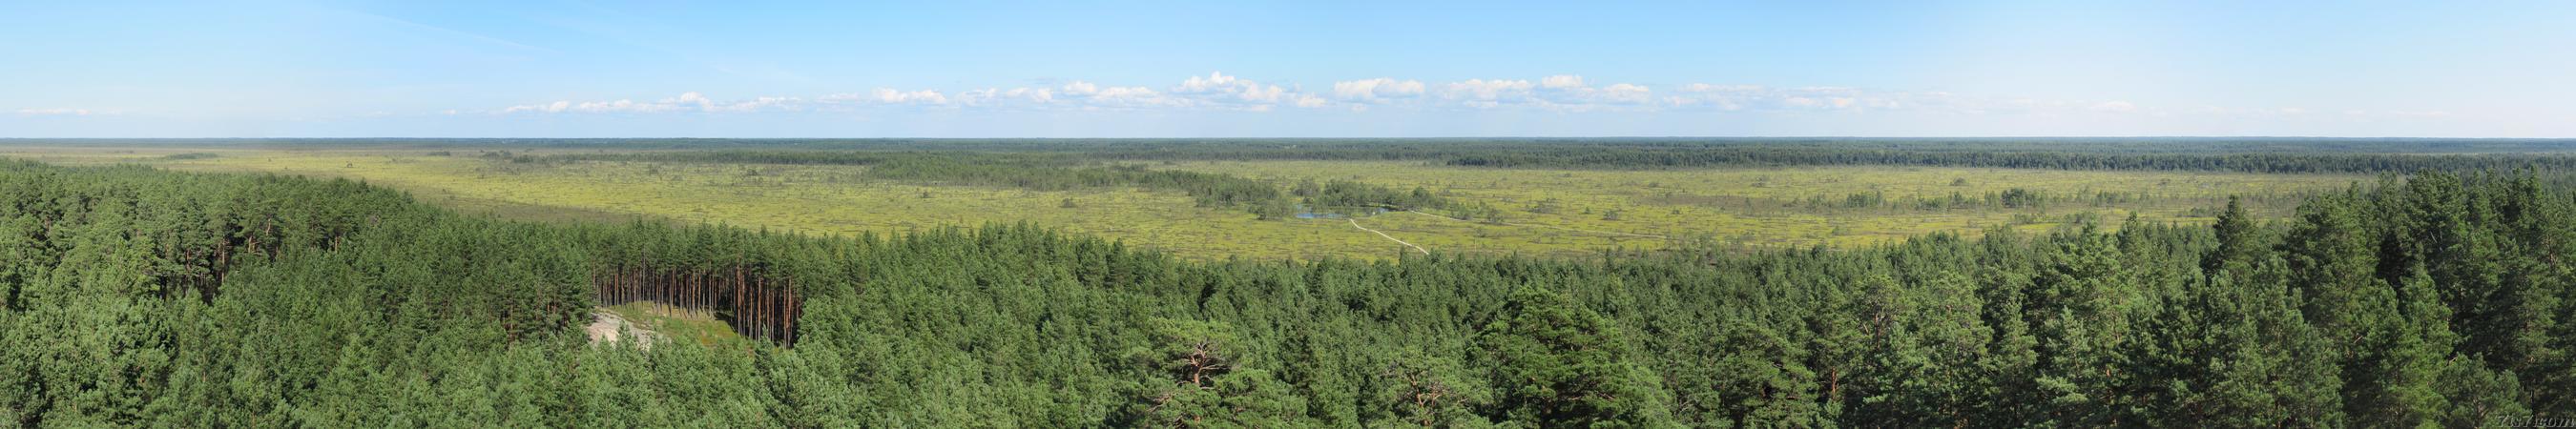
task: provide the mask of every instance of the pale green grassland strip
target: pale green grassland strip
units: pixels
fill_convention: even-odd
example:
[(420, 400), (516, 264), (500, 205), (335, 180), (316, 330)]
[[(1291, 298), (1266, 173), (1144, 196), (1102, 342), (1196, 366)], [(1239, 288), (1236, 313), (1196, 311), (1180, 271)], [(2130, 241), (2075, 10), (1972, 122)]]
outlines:
[[(1670, 240), (1670, 237), (1660, 235), (1629, 233), (1623, 232), (1587, 230), (1546, 225), (1526, 224), (1497, 221), (1491, 223), (1513, 226), (1547, 228), (1568, 231), (1599, 234), (1643, 237)], [(1411, 213), (1453, 221), (1475, 223), (1472, 221), (1459, 219), (1433, 214), (1421, 212), (1417, 210), (1406, 210)]]

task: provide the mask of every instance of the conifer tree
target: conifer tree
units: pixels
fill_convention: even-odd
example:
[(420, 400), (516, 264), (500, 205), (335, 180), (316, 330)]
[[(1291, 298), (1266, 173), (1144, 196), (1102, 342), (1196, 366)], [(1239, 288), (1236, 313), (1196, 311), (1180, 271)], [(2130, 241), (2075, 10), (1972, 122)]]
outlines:
[(1478, 338), (1484, 364), (1493, 368), (1493, 384), (1499, 393), (1490, 415), (1507, 425), (1531, 427), (1649, 427), (1666, 419), (1655, 378), (1641, 377), (1641, 371), (1627, 357), (1627, 348), (1617, 328), (1596, 313), (1576, 305), (1560, 293), (1533, 286), (1517, 288), (1494, 320), (1486, 324)]

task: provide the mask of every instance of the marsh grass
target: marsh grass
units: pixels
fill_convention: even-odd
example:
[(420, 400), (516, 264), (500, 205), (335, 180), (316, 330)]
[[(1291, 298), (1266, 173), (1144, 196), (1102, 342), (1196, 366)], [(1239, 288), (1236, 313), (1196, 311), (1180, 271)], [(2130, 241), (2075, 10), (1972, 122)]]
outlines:
[[(1437, 166), (1418, 162), (1332, 161), (1143, 162), (1149, 168), (1226, 173), (1272, 181), (1286, 187), (1301, 180), (1350, 180), (1405, 189), (1419, 186), (1465, 205), (1487, 207), (1507, 224), (1399, 212), (1358, 216), (1357, 222), (1437, 252), (1582, 256), (1608, 249), (1653, 250), (1670, 248), (1676, 241), (1625, 234), (1709, 240), (1756, 248), (1871, 245), (1934, 232), (1974, 235), (1999, 226), (2038, 232), (2091, 218), (2113, 228), (2132, 215), (2147, 222), (2206, 223), (2207, 208), (2222, 205), (2229, 195), (2247, 195), (2256, 214), (2280, 217), (2305, 196), (2369, 180), (2366, 176), (2140, 171), (2099, 171), (1849, 166), (1627, 171), (1530, 170)], [(1099, 235), (1192, 258), (1392, 258), (1411, 250), (1336, 219), (1260, 220), (1240, 209), (1201, 206), (1179, 192), (1123, 188), (1092, 188), (1058, 191), (864, 179), (863, 166), (702, 164), (607, 161), (528, 163), (473, 156), (468, 150), (441, 157), (418, 151), (374, 150), (46, 149), (13, 148), (0, 154), (68, 164), (138, 163), (191, 171), (244, 171), (358, 179), (411, 192), (416, 198), (470, 212), (553, 222), (612, 222), (639, 219), (734, 225), (819, 235), (887, 234), (954, 226), (1025, 222)], [(2038, 206), (2006, 208), (1990, 200), (2016, 188), (2042, 197)], [(1983, 204), (1931, 207), (1953, 201), (1952, 195)]]

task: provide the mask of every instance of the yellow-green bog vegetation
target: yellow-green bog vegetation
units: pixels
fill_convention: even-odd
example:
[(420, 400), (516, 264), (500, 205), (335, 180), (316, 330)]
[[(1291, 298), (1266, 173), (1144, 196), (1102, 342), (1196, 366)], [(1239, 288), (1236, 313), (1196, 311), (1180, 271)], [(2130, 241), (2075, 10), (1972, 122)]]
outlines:
[[(1939, 231), (1974, 236), (1997, 226), (2038, 232), (2079, 220), (2206, 223), (2228, 196), (2244, 196), (2255, 214), (2277, 216), (2306, 196), (2372, 179), (2358, 174), (2267, 174), (2232, 172), (2083, 170), (1857, 165), (1726, 167), (1638, 170), (1461, 167), (1416, 161), (1279, 160), (1130, 162), (1137, 167), (1240, 175), (1288, 187), (1307, 181), (1349, 181), (1402, 189), (1420, 188), (1460, 205), (1484, 210), (1354, 211), (1266, 220), (1242, 210), (1197, 205), (1182, 192), (1123, 186), (1054, 190), (869, 178), (865, 166), (580, 160), (526, 164), (475, 150), (358, 149), (311, 150), (168, 148), (13, 148), (7, 155), (72, 164), (136, 163), (184, 171), (242, 171), (354, 179), (405, 190), (424, 200), (468, 212), (551, 221), (654, 219), (739, 226), (818, 235), (890, 234), (940, 227), (1022, 222), (1093, 234), (1193, 258), (1390, 258), (1416, 251), (1395, 239), (1436, 252), (1578, 256), (1608, 249), (1666, 250), (1687, 239), (1758, 248), (1871, 245)], [(2031, 204), (1968, 204), (2025, 192), (2038, 197)], [(584, 153), (522, 150), (512, 156)]]

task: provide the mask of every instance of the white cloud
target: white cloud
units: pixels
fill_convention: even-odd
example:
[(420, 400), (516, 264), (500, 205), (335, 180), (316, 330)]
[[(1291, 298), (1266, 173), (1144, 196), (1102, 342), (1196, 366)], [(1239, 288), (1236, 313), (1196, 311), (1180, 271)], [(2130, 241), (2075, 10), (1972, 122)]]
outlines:
[(1445, 98), (1478, 101), (1497, 101), (1510, 98), (1525, 97), (1534, 85), (1528, 80), (1493, 80), (1471, 79), (1466, 81), (1450, 83), (1444, 86), (1441, 96)]
[[(1048, 105), (1058, 104), (1080, 110), (1124, 110), (1179, 107), (1187, 106), (1187, 100), (1169, 96), (1149, 88), (1138, 86), (1105, 86), (1083, 81), (1074, 81), (1047, 92)], [(1044, 89), (1031, 89), (1015, 88), (1014, 91), (1021, 91), (1025, 94)], [(1194, 76), (1191, 80), (1200, 80)]]
[(1340, 81), (1333, 84), (1333, 93), (1335, 97), (1356, 101), (1376, 101), (1392, 98), (1408, 98), (1422, 95), (1427, 88), (1422, 82), (1413, 80), (1398, 80), (1382, 77), (1353, 81)]
[[(1655, 87), (1639, 83), (1598, 81), (1572, 74), (1545, 76), (1532, 80), (1503, 78), (1437, 82), (1382, 77), (1332, 82), (1329, 91), (1311, 93), (1298, 87), (1214, 72), (1184, 77), (1167, 86), (1115, 85), (1076, 80), (1048, 86), (990, 87), (963, 90), (878, 88), (870, 91), (809, 97), (768, 96), (743, 99), (719, 99), (694, 92), (652, 101), (558, 101), (512, 106), (478, 112), (506, 114), (645, 114), (846, 111), (850, 109), (950, 109), (1024, 111), (1204, 111), (1264, 112), (1282, 109), (1332, 109), (1363, 113), (1379, 109), (1450, 110), (1527, 110), (1561, 112), (1669, 112), (1679, 114), (1736, 114), (1823, 112), (1902, 112), (1964, 115), (2138, 115), (2142, 116), (2211, 115), (2250, 117), (2328, 116), (2312, 112), (2337, 112), (2337, 117), (2372, 118), (2439, 118), (2449, 113), (2437, 111), (2306, 110), (2299, 108), (2227, 108), (2171, 109), (2140, 105), (2122, 100), (2067, 100), (1959, 95), (1943, 92), (1912, 92), (1829, 86), (1791, 87), (1694, 83)], [(82, 115), (92, 113), (82, 109), (19, 109), (18, 114)]]
[(1218, 73), (1212, 73), (1206, 77), (1192, 76), (1183, 81), (1181, 85), (1171, 88), (1170, 94), (1185, 100), (1187, 105), (1224, 109), (1263, 110), (1280, 103), (1295, 100), (1286, 88)]
[(817, 98), (823, 103), (841, 107), (868, 105), (936, 106), (954, 108), (1017, 110), (1221, 110), (1266, 111), (1285, 106), (1324, 107), (1329, 101), (1286, 86), (1266, 83), (1218, 72), (1206, 75), (1185, 77), (1176, 85), (1159, 89), (1145, 86), (1114, 86), (1085, 81), (1072, 81), (1052, 87), (992, 87), (949, 94), (931, 90), (905, 91), (882, 89), (867, 94), (837, 94)]
[(14, 114), (33, 116), (85, 116), (92, 115), (94, 112), (88, 109), (72, 108), (24, 108), (15, 110)]
[(2451, 116), (2451, 112), (2435, 110), (2427, 111), (2392, 111), (2374, 112), (2375, 115), (2404, 118), (2442, 118)]
[(550, 104), (526, 105), (512, 106), (499, 110), (498, 113), (504, 114), (527, 113), (560, 113), (565, 111), (572, 104), (568, 101), (557, 101)]
[(1187, 78), (1181, 87), (1184, 91), (1204, 91), (1217, 88), (1229, 87), (1238, 80), (1235, 76), (1225, 76), (1220, 72), (1212, 72), (1210, 76), (1206, 78), (1195, 76)]
[(886, 88), (879, 88), (872, 93), (871, 100), (886, 104), (918, 104), (939, 105), (948, 103), (948, 98), (939, 92), (932, 90), (920, 90), (907, 92)]
[(1002, 94), (1006, 96), (1016, 98), (1026, 98), (1039, 103), (1049, 102), (1053, 100), (1052, 91), (1044, 88), (1035, 89), (1025, 88), (1014, 88)]
[(763, 97), (728, 103), (718, 102), (696, 92), (687, 92), (675, 97), (647, 102), (641, 102), (625, 99), (610, 101), (593, 101), (575, 102), (567, 100), (536, 104), (511, 106), (495, 111), (501, 114), (541, 113), (550, 114), (573, 113), (624, 113), (725, 112), (749, 112), (769, 110), (797, 110), (802, 108), (802, 100), (791, 97)]
[(1599, 93), (1602, 99), (1612, 102), (1632, 104), (1648, 103), (1651, 99), (1652, 91), (1645, 86), (1625, 83), (1619, 83), (1605, 88)]
[(1130, 109), (1164, 107), (1179, 107), (1188, 105), (1187, 100), (1168, 96), (1149, 88), (1136, 86), (1116, 87), (1118, 86), (1100, 88), (1096, 91), (1084, 94), (1078, 98), (1086, 109)]
[(1088, 82), (1078, 81), (1074, 81), (1063, 86), (1064, 91), (1069, 94), (1085, 95), (1098, 92), (1098, 86)]
[(1777, 88), (1752, 85), (1727, 85), (1694, 83), (1681, 86), (1676, 92), (1654, 101), (1667, 109), (1763, 112), (1832, 111), (1931, 111), (1970, 114), (1982, 114), (1997, 110), (2025, 111), (2040, 107), (2025, 100), (1971, 100), (1940, 92), (1885, 92), (1846, 87), (1813, 87)]
[(1284, 91), (1281, 87), (1274, 85), (1265, 87), (1257, 85), (1244, 88), (1237, 92), (1238, 97), (1248, 101), (1273, 102), (1277, 102)]
[(1540, 85), (1545, 88), (1556, 89), (1583, 88), (1587, 86), (1583, 77), (1576, 75), (1554, 75), (1542, 79)]
[(1325, 107), (1330, 103), (1323, 98), (1312, 95), (1300, 95), (1295, 103), (1298, 107), (1313, 108)]
[(1474, 79), (1444, 84), (1437, 95), (1460, 106), (1482, 109), (1521, 108), (1576, 112), (1609, 110), (1622, 111), (1642, 111), (1655, 109), (1654, 91), (1645, 85), (1630, 83), (1615, 83), (1602, 87), (1596, 87), (1583, 77), (1574, 75), (1556, 75), (1542, 78), (1536, 82), (1511, 79)]
[(695, 91), (656, 101), (558, 101), (505, 107), (487, 112), (505, 114), (600, 114), (788, 112), (821, 110), (836, 111), (866, 107), (1027, 110), (1144, 110), (1269, 111), (1281, 108), (1316, 108), (1345, 107), (1362, 112), (1372, 105), (1409, 108), (1529, 108), (1565, 111), (1650, 108), (1657, 105), (1654, 91), (1643, 85), (1622, 82), (1596, 88), (1579, 76), (1563, 75), (1543, 78), (1538, 81), (1511, 79), (1474, 79), (1437, 85), (1385, 77), (1335, 82), (1329, 95), (1217, 72), (1185, 77), (1171, 87), (1121, 86), (1075, 80), (1050, 87), (995, 87), (947, 92), (943, 90), (879, 88), (868, 92), (831, 94), (808, 98), (772, 96), (730, 101), (717, 100)]
[(994, 88), (961, 92), (955, 99), (958, 105), (977, 107), (1040, 106), (1054, 102), (1056, 90), (1047, 88), (1032, 88), (1020, 87), (1006, 90)]
[(765, 110), (798, 110), (802, 108), (802, 100), (794, 97), (759, 97), (749, 100), (726, 104), (711, 104), (701, 107), (708, 111), (747, 112)]

